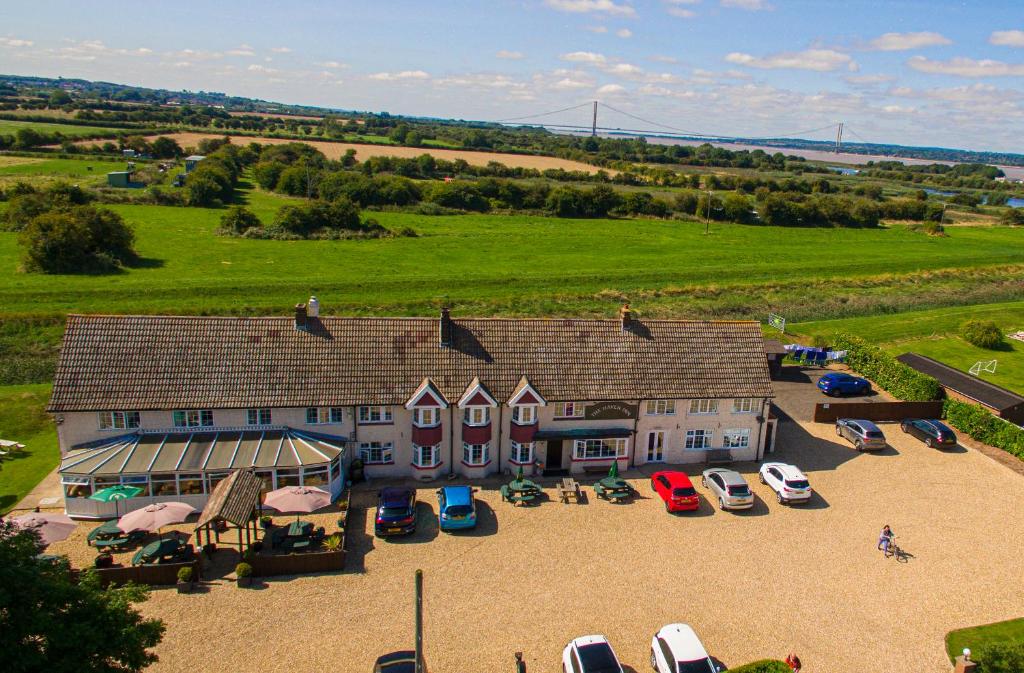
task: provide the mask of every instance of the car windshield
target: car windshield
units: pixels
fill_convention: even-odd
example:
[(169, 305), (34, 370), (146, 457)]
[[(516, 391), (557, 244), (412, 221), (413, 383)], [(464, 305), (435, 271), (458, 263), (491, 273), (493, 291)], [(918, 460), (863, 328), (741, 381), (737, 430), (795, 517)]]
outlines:
[(610, 647), (607, 643), (595, 643), (588, 645), (584, 645), (578, 648), (579, 657), (583, 670), (587, 673), (620, 673), (621, 670), (615, 657)]
[(716, 673), (707, 659), (700, 659), (702, 660), (688, 661), (681, 661), (677, 662), (678, 669), (678, 673)]
[(675, 497), (683, 497), (692, 496), (696, 494), (695, 488), (690, 487), (681, 487), (673, 489), (672, 494)]
[(728, 486), (727, 490), (730, 495), (741, 496), (745, 496), (750, 494), (749, 486), (745, 485), (732, 485)]
[(387, 518), (393, 518), (405, 516), (408, 514), (408, 507), (383, 507), (380, 512), (380, 516)]
[(880, 439), (884, 439), (884, 434), (880, 431), (866, 431), (865, 436), (869, 438)]
[(809, 487), (809, 482), (804, 479), (795, 479), (793, 480), (786, 480), (785, 482), (786, 486), (796, 489), (805, 489)]
[(450, 516), (465, 516), (469, 515), (472, 511), (471, 507), (467, 505), (454, 505), (448, 507), (445, 511), (446, 514)]

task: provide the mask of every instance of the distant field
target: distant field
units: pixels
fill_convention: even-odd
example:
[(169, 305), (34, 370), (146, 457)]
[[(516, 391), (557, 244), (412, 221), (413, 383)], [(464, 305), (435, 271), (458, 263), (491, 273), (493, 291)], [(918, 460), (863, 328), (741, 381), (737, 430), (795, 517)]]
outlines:
[(0, 186), (23, 180), (29, 180), (33, 182), (61, 179), (86, 179), (90, 182), (103, 183), (107, 172), (125, 169), (126, 164), (124, 160), (111, 161), (93, 158), (85, 160), (73, 159), (54, 159), (0, 156)]
[[(584, 163), (551, 157), (468, 151), (428, 147), (419, 148), (371, 144), (338, 143), (325, 141), (308, 140), (304, 142), (315, 147), (331, 159), (339, 159), (350, 149), (356, 151), (356, 158), (361, 161), (372, 156), (416, 157), (425, 154), (430, 154), (440, 159), (451, 161), (462, 159), (473, 165), (485, 165), (493, 160), (510, 167), (535, 168), (541, 170), (560, 168), (569, 171), (584, 171), (595, 174), (599, 168)], [(193, 133), (169, 134), (182, 147), (195, 147), (202, 139), (222, 137), (215, 134)], [(246, 144), (253, 142), (261, 144), (283, 144), (297, 141), (285, 139), (250, 136), (229, 136), (234, 144)], [(375, 142), (390, 142), (386, 137), (381, 136)], [(160, 136), (152, 136), (147, 139), (152, 140)]]
[(124, 132), (126, 129), (92, 126), (86, 126), (37, 122), (29, 120), (22, 121), (0, 120), (0, 134), (11, 135), (24, 128), (29, 128), (44, 133), (54, 133), (59, 132), (68, 137), (108, 134), (112, 137), (119, 133)]

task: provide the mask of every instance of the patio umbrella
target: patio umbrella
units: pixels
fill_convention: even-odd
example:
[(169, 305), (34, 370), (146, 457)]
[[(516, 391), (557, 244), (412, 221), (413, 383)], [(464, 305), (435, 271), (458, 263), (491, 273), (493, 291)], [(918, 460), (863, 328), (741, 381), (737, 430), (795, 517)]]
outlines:
[(619, 477), (618, 468), (618, 463), (615, 459), (611, 465), (611, 466), (608, 474), (609, 478), (615, 479)]
[(137, 486), (125, 485), (116, 485), (101, 489), (92, 494), (89, 498), (95, 500), (102, 502), (115, 502), (115, 515), (119, 515), (118, 510), (119, 507), (117, 501), (136, 497), (145, 490)]
[(517, 481), (521, 482), (525, 479), (524, 472), (522, 465), (521, 464), (518, 468), (516, 478)]
[(181, 502), (159, 502), (130, 512), (121, 517), (118, 522), (118, 528), (126, 533), (136, 530), (159, 531), (163, 526), (183, 522), (191, 514), (197, 511), (193, 506)]
[(332, 499), (330, 493), (316, 487), (290, 486), (277, 489), (268, 493), (265, 497), (264, 504), (281, 512), (296, 512), (298, 521), (298, 513), (308, 513), (329, 505)]
[(23, 530), (33, 530), (37, 532), (42, 542), (45, 546), (68, 538), (76, 526), (75, 522), (64, 514), (31, 513), (13, 519), (14, 523)]

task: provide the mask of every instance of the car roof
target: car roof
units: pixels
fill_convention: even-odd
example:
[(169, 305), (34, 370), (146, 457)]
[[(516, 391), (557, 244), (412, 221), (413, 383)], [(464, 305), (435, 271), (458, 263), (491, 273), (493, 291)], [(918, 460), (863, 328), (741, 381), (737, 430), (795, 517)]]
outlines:
[(929, 424), (938, 430), (944, 432), (952, 432), (952, 429), (945, 424), (939, 420), (933, 419), (919, 419), (924, 422)]
[(822, 378), (834, 379), (845, 378), (854, 378), (850, 374), (843, 372), (830, 372), (823, 375)]
[(581, 636), (572, 640), (570, 644), (571, 644), (577, 647), (585, 645), (600, 643), (607, 643), (608, 641), (606, 637), (602, 635), (597, 634), (593, 635)]
[(412, 498), (413, 494), (412, 489), (400, 487), (386, 487), (380, 491), (380, 501), (382, 504), (389, 505), (395, 504), (404, 505)]
[(652, 478), (662, 476), (666, 478), (671, 486), (676, 487), (692, 487), (692, 483), (689, 477), (685, 472), (666, 470), (664, 471), (660, 471), (651, 476)]
[(723, 468), (713, 468), (705, 471), (705, 474), (719, 474), (727, 485), (742, 485), (747, 483), (742, 476), (734, 470)]
[(472, 504), (472, 488), (469, 486), (448, 486), (442, 488), (443, 493), (445, 500), (447, 506), (466, 505)]
[(804, 478), (805, 476), (799, 468), (793, 465), (779, 462), (769, 462), (762, 465), (763, 468), (771, 467), (775, 467), (782, 473), (785, 478)]
[(863, 419), (842, 419), (848, 422), (852, 422), (857, 424), (863, 429), (869, 431), (880, 431), (880, 428), (873, 422), (869, 420)]
[(657, 635), (665, 640), (673, 654), (679, 661), (692, 661), (707, 658), (708, 654), (694, 631), (689, 625), (682, 623), (664, 625)]

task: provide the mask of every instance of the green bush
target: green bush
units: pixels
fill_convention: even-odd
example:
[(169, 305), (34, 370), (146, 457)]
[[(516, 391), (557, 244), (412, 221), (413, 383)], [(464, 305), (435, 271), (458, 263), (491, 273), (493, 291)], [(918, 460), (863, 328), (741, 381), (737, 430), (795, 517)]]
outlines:
[(189, 566), (180, 568), (177, 574), (177, 578), (179, 582), (187, 583), (192, 581), (193, 577), (193, 568)]
[(253, 572), (252, 566), (248, 563), (243, 562), (236, 565), (235, 569), (235, 573), (238, 578), (247, 578), (252, 576)]
[(766, 659), (753, 662), (731, 669), (729, 669), (730, 673), (792, 673), (792, 669), (782, 661), (771, 659)]
[(906, 401), (927, 401), (941, 399), (943, 392), (938, 382), (932, 377), (922, 374), (900, 362), (890, 355), (860, 338), (846, 334), (836, 334), (833, 343), (834, 350), (848, 350), (846, 362), (851, 368), (869, 378), (898, 399)]
[(976, 673), (1019, 673), (1024, 670), (1024, 643), (1016, 642), (997, 642), (984, 645), (975, 652), (972, 652), (972, 658), (977, 664)]
[(991, 321), (974, 320), (970, 320), (963, 323), (960, 328), (960, 336), (970, 343), (978, 347), (988, 349), (997, 349), (1004, 344), (1003, 334), (998, 325)]
[(944, 404), (944, 417), (958, 430), (985, 444), (1001, 449), (1024, 460), (1024, 429), (997, 417), (981, 406), (957, 400), (947, 399)]

